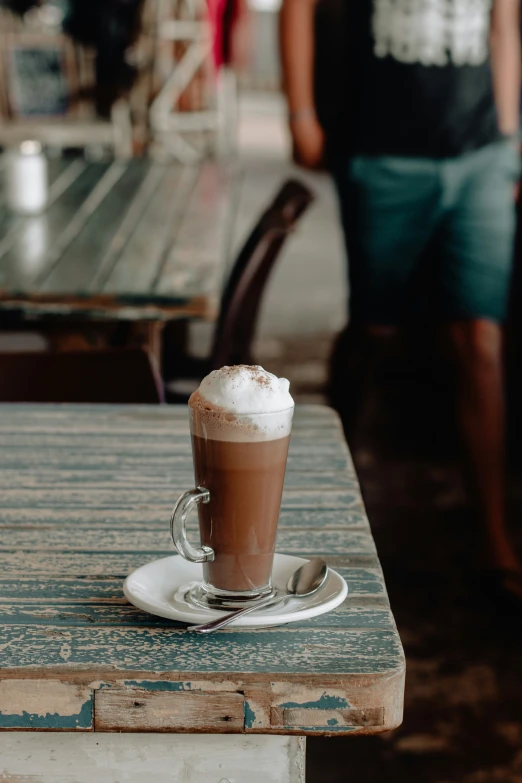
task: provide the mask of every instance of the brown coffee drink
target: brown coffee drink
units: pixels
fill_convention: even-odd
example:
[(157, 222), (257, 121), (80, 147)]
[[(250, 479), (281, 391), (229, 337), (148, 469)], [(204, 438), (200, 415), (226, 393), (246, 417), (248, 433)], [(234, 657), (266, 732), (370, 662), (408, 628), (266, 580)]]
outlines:
[[(276, 378), (258, 367), (238, 366), (217, 371), (217, 378), (207, 377), (213, 384), (202, 385), (190, 400), (190, 417), (196, 486), (209, 490), (210, 501), (198, 505), (201, 544), (214, 550), (214, 559), (203, 564), (204, 581), (210, 588), (228, 593), (254, 593), (269, 589), (293, 414), (293, 402), (288, 392), (288, 381)], [(249, 405), (255, 412), (244, 411)], [(279, 410), (274, 409), (279, 405), (287, 406)]]
[(272, 440), (253, 442), (220, 441), (193, 436), (192, 441), (197, 486), (205, 486), (210, 492), (211, 502), (198, 507), (201, 543), (212, 548), (216, 559), (203, 565), (204, 580), (222, 591), (248, 591), (262, 589), (270, 580), (290, 436)]

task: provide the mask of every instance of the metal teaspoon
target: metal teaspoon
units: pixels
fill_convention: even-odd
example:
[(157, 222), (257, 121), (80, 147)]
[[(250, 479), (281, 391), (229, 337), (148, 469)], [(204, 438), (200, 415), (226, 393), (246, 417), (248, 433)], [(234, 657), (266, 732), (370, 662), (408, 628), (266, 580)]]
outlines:
[[(286, 588), (288, 596), (303, 598), (315, 593), (323, 584), (327, 576), (328, 568), (325, 562), (320, 558), (314, 558), (301, 566), (290, 576)], [(226, 626), (236, 619), (256, 610), (269, 605), (274, 601), (274, 596), (270, 595), (256, 601), (243, 608), (237, 610), (217, 619), (204, 624), (191, 626), (188, 630), (200, 633), (210, 633)]]

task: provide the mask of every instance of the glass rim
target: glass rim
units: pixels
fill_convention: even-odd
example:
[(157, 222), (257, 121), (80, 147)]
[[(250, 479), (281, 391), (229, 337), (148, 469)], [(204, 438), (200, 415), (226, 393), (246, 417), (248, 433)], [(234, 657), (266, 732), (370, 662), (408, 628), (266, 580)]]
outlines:
[(225, 410), (207, 409), (197, 407), (189, 405), (190, 410), (193, 412), (199, 412), (204, 413), (213, 412), (225, 415), (232, 415), (238, 417), (262, 417), (278, 415), (295, 410), (295, 403), (291, 406), (278, 410), (267, 412), (237, 412)]

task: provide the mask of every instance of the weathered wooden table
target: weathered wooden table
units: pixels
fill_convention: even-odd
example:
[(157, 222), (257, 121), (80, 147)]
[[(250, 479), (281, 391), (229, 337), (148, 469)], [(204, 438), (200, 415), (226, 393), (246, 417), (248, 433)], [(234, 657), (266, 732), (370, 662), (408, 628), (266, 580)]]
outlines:
[[(304, 406), (297, 409), (289, 459), (277, 551), (303, 556), (322, 555), (345, 576), (349, 586), (348, 600), (334, 612), (305, 622), (263, 630), (229, 629), (207, 638), (187, 632), (181, 625), (143, 613), (126, 603), (122, 593), (123, 577), (142, 564), (173, 551), (167, 526), (171, 507), (178, 494), (193, 484), (187, 409), (171, 407), (75, 406), (0, 406), (0, 730), (0, 763), (0, 779), (83, 783), (97, 779), (138, 781), (286, 783), (304, 781), (304, 736), (319, 734), (370, 734), (390, 729), (401, 723), (405, 666), (403, 653), (353, 467), (337, 419), (327, 407)], [(140, 736), (108, 732), (150, 732)]]
[[(27, 217), (15, 215), (6, 207), (3, 176), (0, 170), (0, 318), (9, 311), (49, 320), (126, 321), (144, 325), (142, 331), (149, 335), (152, 325), (179, 318), (213, 318), (216, 312), (227, 261), (239, 174), (231, 168), (209, 163), (198, 166), (166, 165), (145, 160), (87, 163), (81, 158), (50, 160), (50, 187), (49, 206), (41, 216)], [(153, 350), (155, 337), (148, 338)]]

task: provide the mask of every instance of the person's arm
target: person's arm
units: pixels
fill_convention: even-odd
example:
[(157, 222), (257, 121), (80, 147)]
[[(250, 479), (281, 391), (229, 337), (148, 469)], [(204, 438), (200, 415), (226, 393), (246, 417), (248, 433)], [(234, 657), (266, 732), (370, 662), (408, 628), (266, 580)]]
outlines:
[(285, 94), (288, 102), (290, 131), (292, 137), (295, 161), (304, 166), (314, 168), (322, 163), (324, 152), (324, 134), (316, 116), (314, 105), (314, 26), (315, 0), (283, 0), (280, 16), (280, 42)]
[(520, 101), (522, 72), (520, 30), (519, 0), (495, 0), (492, 13), (491, 30), (491, 50), (494, 86), (500, 130), (507, 135), (515, 134), (519, 130), (520, 118)]

